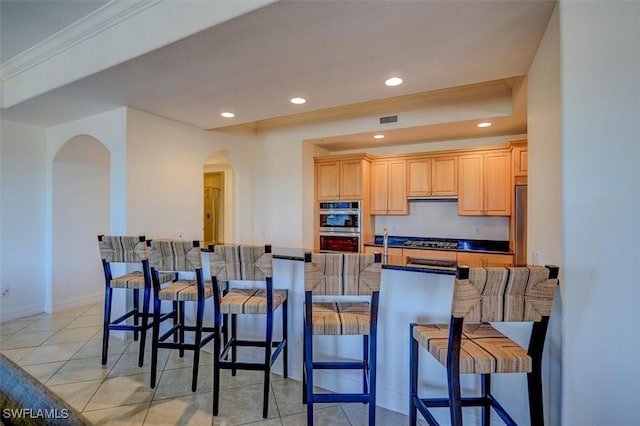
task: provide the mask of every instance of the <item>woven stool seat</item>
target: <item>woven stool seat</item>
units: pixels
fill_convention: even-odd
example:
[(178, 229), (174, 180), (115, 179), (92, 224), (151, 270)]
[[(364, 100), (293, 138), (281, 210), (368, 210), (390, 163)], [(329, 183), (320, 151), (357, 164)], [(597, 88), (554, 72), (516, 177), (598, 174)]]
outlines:
[(312, 331), (313, 335), (368, 335), (370, 327), (370, 316), (371, 318), (370, 305), (368, 302), (358, 302), (354, 303), (344, 302), (317, 302), (312, 304)]
[[(460, 374), (522, 373), (529, 373), (532, 369), (532, 360), (525, 349), (488, 324), (463, 325), (460, 356)], [(442, 365), (446, 366), (449, 331), (449, 325), (419, 325), (413, 328), (413, 338), (417, 340), (419, 344), (430, 352)]]
[[(267, 298), (265, 289), (247, 288), (249, 289), (233, 288), (223, 297), (220, 305), (221, 313), (226, 314), (261, 314), (263, 315), (267, 313)], [(287, 291), (283, 290), (273, 290), (273, 310), (277, 309), (284, 301), (287, 297)]]
[[(146, 281), (143, 272), (139, 271), (134, 272), (119, 276), (110, 280), (110, 287), (113, 288), (140, 289), (144, 289)], [(168, 273), (160, 274), (160, 282), (163, 283), (171, 282), (175, 278), (175, 274)]]
[(136, 271), (127, 274), (116, 277), (110, 280), (109, 284), (111, 288), (144, 288), (145, 284), (145, 277), (141, 271)]
[[(159, 291), (158, 296), (160, 300), (181, 301), (198, 301), (198, 289), (196, 280), (178, 280), (169, 285), (164, 287)], [(206, 299), (211, 297), (213, 293), (211, 286), (204, 285), (204, 298)]]

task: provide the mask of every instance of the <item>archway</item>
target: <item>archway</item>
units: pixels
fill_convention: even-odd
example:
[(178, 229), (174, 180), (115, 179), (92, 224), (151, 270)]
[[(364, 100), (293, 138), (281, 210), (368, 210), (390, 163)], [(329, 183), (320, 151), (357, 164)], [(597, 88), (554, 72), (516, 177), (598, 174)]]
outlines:
[(97, 250), (97, 235), (109, 233), (110, 205), (110, 152), (98, 139), (87, 135), (79, 135), (68, 140), (57, 153), (53, 161), (52, 200), (52, 280), (51, 299), (53, 311), (75, 307), (102, 300), (103, 296), (103, 272)]
[(203, 239), (206, 244), (220, 244), (226, 242), (234, 242), (234, 232), (233, 193), (232, 189), (233, 185), (233, 170), (231, 165), (225, 157), (221, 153), (217, 152), (210, 155), (205, 162), (203, 166)]

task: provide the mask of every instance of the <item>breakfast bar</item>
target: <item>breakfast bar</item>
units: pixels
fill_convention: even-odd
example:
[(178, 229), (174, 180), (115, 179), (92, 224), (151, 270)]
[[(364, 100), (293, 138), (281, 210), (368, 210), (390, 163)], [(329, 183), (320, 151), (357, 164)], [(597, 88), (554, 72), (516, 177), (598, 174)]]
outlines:
[[(430, 268), (425, 266), (407, 265), (403, 256), (390, 256), (383, 262), (382, 271), (378, 322), (377, 405), (406, 414), (409, 406), (409, 324), (413, 322), (424, 323), (449, 323), (455, 269)], [(289, 289), (289, 377), (298, 380), (302, 380), (304, 277), (304, 250), (299, 249), (274, 247), (274, 287)], [(338, 359), (356, 359), (361, 355), (362, 345), (360, 336), (321, 336), (322, 343), (314, 346), (317, 356)], [(333, 392), (356, 392), (362, 384), (358, 373), (344, 371), (320, 371), (315, 374), (315, 385)], [(445, 369), (432, 357), (423, 357), (421, 368), (424, 372), (420, 379), (420, 390), (422, 394), (446, 395), (447, 389)], [(245, 333), (249, 330), (254, 330), (253, 334), (244, 334), (249, 338), (259, 338), (263, 335), (264, 322), (250, 318), (242, 318), (238, 328)], [(479, 381), (472, 377), (462, 376), (462, 387), (465, 392), (479, 390)], [(527, 337), (527, 330), (518, 325), (507, 331), (511, 335)], [(526, 378), (509, 378), (511, 386), (525, 386)], [(279, 359), (274, 366), (274, 371), (280, 375), (283, 367)], [(493, 381), (495, 393), (500, 395), (501, 381)], [(441, 410), (443, 416), (440, 420), (445, 423), (449, 420), (447, 410)], [(280, 329), (280, 321), (276, 318), (275, 329)], [(508, 390), (501, 399), (509, 401)], [(242, 356), (261, 356), (246, 353)], [(519, 343), (526, 346), (527, 340)], [(514, 384), (514, 380), (524, 381)], [(473, 412), (464, 415), (474, 416)]]

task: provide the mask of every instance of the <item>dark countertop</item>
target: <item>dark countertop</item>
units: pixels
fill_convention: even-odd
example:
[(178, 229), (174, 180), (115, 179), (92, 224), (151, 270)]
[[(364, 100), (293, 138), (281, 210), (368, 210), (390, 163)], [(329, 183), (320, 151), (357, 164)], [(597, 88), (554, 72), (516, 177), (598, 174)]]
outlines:
[[(388, 255), (383, 261), (382, 269), (427, 273), (450, 275), (455, 275), (456, 270), (455, 266), (443, 267), (422, 265), (408, 264), (406, 256), (400, 256)], [(320, 252), (319, 250), (285, 247), (272, 247), (273, 258), (278, 259), (304, 262), (305, 252)], [(430, 248), (410, 246), (404, 245), (404, 239), (411, 238), (414, 240), (430, 240), (411, 237), (389, 237), (389, 247), (419, 249), (427, 251), (430, 250), (446, 250), (441, 248)], [(487, 247), (496, 248), (503, 247), (505, 243), (508, 251), (508, 242), (492, 242), (488, 245), (483, 243), (483, 240), (450, 240), (449, 241), (459, 241), (458, 247), (472, 247), (471, 245), (464, 245), (468, 242), (480, 242), (480, 244), (473, 245), (473, 247)], [(466, 249), (459, 249), (453, 250), (449, 249), (449, 251), (480, 252), (485, 253), (508, 254), (513, 254), (511, 252), (498, 250)], [(378, 238), (376, 235), (376, 241), (364, 245), (382, 248), (382, 240), (378, 243)], [(203, 251), (209, 251), (209, 248), (203, 248)], [(440, 241), (443, 239), (430, 239)], [(490, 245), (496, 243), (498, 245)]]
[[(409, 265), (407, 263), (407, 258), (403, 256), (387, 256), (386, 260), (383, 256), (382, 263), (382, 269), (429, 273), (451, 275), (455, 275), (455, 267), (439, 267), (431, 266)], [(304, 261), (304, 256), (305, 252), (320, 252), (317, 250), (307, 250), (295, 248), (272, 247), (273, 259), (280, 259), (298, 261)]]
[[(510, 250), (509, 245), (509, 241), (460, 239), (439, 238), (405, 237), (403, 236), (388, 236), (388, 247), (428, 250), (438, 250), (462, 252), (474, 252), (496, 254), (514, 254)], [(455, 249), (438, 247), (422, 247), (415, 244), (422, 242), (444, 242), (456, 247)], [(382, 247), (383, 236), (376, 235), (374, 241), (365, 243), (364, 246)]]

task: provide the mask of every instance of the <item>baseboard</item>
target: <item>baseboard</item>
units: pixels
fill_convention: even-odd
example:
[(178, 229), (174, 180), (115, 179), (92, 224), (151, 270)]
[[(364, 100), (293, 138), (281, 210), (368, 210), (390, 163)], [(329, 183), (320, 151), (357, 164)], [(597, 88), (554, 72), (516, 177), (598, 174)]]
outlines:
[(4, 322), (32, 315), (39, 314), (44, 312), (44, 308), (43, 304), (22, 305), (15, 307), (7, 307), (4, 303), (0, 315), (0, 322)]
[(100, 292), (100, 293), (88, 296), (81, 297), (68, 300), (60, 301), (53, 303), (52, 311), (55, 313), (66, 310), (84, 306), (91, 304), (102, 302), (104, 299), (104, 293)]

